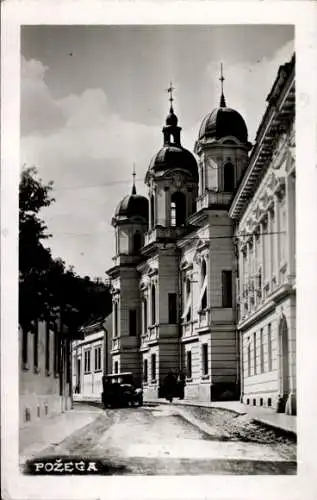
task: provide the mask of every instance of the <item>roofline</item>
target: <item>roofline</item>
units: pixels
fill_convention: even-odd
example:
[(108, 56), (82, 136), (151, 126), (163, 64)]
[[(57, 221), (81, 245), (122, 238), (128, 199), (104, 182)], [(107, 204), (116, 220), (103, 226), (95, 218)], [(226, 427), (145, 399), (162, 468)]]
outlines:
[[(267, 169), (260, 169), (258, 164), (260, 157), (263, 152), (265, 139), (268, 139), (268, 133), (272, 128), (274, 120), (279, 119), (281, 111), (287, 100), (291, 95), (293, 89), (295, 93), (295, 55), (293, 55), (292, 60), (279, 68), (278, 73), (271, 90), (267, 98), (268, 104), (256, 135), (256, 140), (250, 156), (249, 164), (247, 168), (229, 209), (229, 216), (233, 219), (239, 220), (244, 212), (248, 202), (247, 189), (253, 191), (258, 179), (262, 177)], [(278, 89), (278, 82), (283, 76), (283, 70), (285, 71), (289, 68), (289, 72), (277, 97), (273, 95)], [(264, 160), (264, 165), (267, 165), (270, 160), (270, 153), (268, 152)]]

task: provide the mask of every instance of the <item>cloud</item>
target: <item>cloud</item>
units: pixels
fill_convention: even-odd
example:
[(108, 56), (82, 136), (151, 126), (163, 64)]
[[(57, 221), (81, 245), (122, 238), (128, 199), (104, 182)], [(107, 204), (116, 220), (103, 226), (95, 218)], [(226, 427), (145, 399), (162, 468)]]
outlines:
[[(261, 58), (247, 64), (244, 62), (237, 64), (228, 64), (224, 69), (225, 82), (224, 83), (224, 92), (226, 99), (227, 106), (235, 109), (240, 112), (246, 122), (249, 133), (249, 140), (254, 141), (256, 132), (266, 108), (266, 99), (276, 77), (279, 66), (289, 61), (294, 51), (294, 42), (289, 42), (277, 50), (271, 58), (265, 57)], [(219, 61), (211, 61), (206, 70), (206, 77), (210, 82), (214, 96), (215, 102), (219, 102), (219, 86), (215, 84), (215, 75), (219, 74)]]
[(65, 118), (63, 111), (58, 102), (54, 100), (46, 85), (44, 80), (45, 74), (48, 68), (39, 61), (34, 60), (26, 61), (23, 56), (21, 59), (21, 79), (22, 83), (21, 90), (21, 134), (25, 136), (37, 133), (43, 135), (60, 128), (65, 122)]
[[(32, 60), (28, 61), (22, 58), (21, 67), (21, 164), (36, 165), (44, 181), (53, 180), (56, 203), (42, 212), (50, 231), (54, 236), (49, 242), (54, 254), (63, 256), (69, 264), (79, 263), (81, 273), (95, 275), (98, 269), (109, 267), (113, 253), (113, 228), (109, 225), (116, 206), (122, 197), (130, 191), (132, 182), (132, 166), (135, 161), (137, 170), (137, 178), (143, 181), (150, 158), (161, 145), (161, 140), (158, 128), (123, 120), (120, 116), (112, 111), (106, 95), (102, 89), (87, 89), (79, 95), (71, 94), (59, 100), (54, 98), (45, 82), (45, 74), (50, 70), (39, 61)], [(138, 191), (145, 192), (143, 182), (137, 182)]]
[[(88, 88), (78, 94), (71, 94), (59, 99), (55, 99), (45, 81), (50, 69), (40, 61), (21, 59), (21, 162), (30, 165), (36, 165), (45, 182), (53, 180), (56, 203), (42, 212), (54, 237), (48, 242), (54, 254), (63, 257), (68, 264), (74, 264), (80, 274), (99, 275), (112, 264), (113, 248), (113, 229), (110, 224), (117, 203), (131, 190), (132, 176), (132, 164), (136, 163), (138, 193), (146, 194), (146, 190), (143, 181), (151, 157), (162, 145), (161, 123), (150, 125), (127, 120), (114, 111), (104, 91), (99, 88)], [(232, 64), (225, 67), (225, 93), (228, 106), (236, 108), (244, 117), (248, 127), (250, 140), (254, 139), (255, 133), (265, 109), (265, 100), (275, 78), (279, 66), (291, 58), (294, 44), (288, 43), (272, 56), (249, 64)], [(199, 88), (208, 90), (208, 103), (219, 103), (219, 88), (218, 83), (219, 63), (211, 60)], [(185, 101), (178, 106), (185, 116), (179, 121), (186, 124), (182, 132), (182, 144), (192, 152), (203, 115), (195, 118), (191, 124), (186, 122), (186, 110), (190, 103)]]

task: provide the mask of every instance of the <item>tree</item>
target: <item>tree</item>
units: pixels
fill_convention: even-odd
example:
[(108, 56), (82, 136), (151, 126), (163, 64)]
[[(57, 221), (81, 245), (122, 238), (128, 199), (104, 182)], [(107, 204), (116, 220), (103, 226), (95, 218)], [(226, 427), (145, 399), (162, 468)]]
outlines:
[(54, 321), (60, 313), (62, 322), (69, 330), (77, 330), (82, 325), (97, 318), (104, 317), (111, 311), (111, 296), (108, 287), (98, 279), (92, 280), (87, 276), (83, 278), (76, 274), (72, 265), (66, 269), (66, 264), (61, 258), (53, 259), (50, 249), (43, 246), (43, 240), (47, 240), (51, 235), (47, 233), (47, 227), (39, 215), (42, 208), (50, 206), (55, 200), (51, 195), (54, 183), (43, 184), (42, 180), (38, 178), (37, 170), (33, 167), (22, 171), (20, 184), (19, 203), (19, 269), (20, 273), (19, 294), (19, 322), (23, 329), (32, 330), (37, 319)]
[(22, 328), (32, 329), (35, 319), (41, 319), (47, 315), (47, 291), (45, 288), (45, 275), (51, 264), (52, 259), (50, 250), (43, 246), (42, 240), (49, 238), (50, 235), (46, 233), (47, 227), (41, 218), (38, 215), (41, 209), (50, 205), (55, 200), (51, 197), (52, 183), (44, 185), (41, 179), (38, 178), (36, 169), (32, 167), (22, 171), (20, 183), (19, 196), (19, 270), (20, 274), (19, 293), (19, 320)]

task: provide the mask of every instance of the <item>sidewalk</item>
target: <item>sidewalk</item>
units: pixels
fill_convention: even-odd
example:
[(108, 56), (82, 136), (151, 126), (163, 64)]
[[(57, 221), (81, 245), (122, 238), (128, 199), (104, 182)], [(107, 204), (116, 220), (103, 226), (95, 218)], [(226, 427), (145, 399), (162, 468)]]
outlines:
[[(173, 400), (173, 404), (183, 406), (190, 406), (210, 408), (217, 408), (231, 411), (240, 415), (249, 415), (254, 420), (265, 425), (288, 432), (294, 435), (297, 435), (296, 416), (292, 416), (278, 413), (268, 408), (256, 407), (251, 407), (243, 404), (238, 401), (210, 402), (197, 402), (186, 400)], [(172, 404), (161, 397), (160, 399), (153, 399), (145, 401), (145, 403), (149, 403)]]
[(34, 424), (19, 429), (19, 443), (20, 463), (24, 463), (26, 459), (28, 459), (38, 454), (44, 449), (50, 445), (59, 443), (65, 439), (74, 432), (92, 422), (99, 415), (99, 411), (79, 411), (75, 409), (71, 409), (59, 415), (40, 420)]

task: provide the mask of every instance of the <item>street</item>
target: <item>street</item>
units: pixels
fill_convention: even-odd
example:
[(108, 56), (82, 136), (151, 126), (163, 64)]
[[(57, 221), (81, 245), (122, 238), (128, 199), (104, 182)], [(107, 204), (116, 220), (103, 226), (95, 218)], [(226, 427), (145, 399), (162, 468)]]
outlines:
[(59, 458), (95, 460), (102, 464), (101, 474), (189, 475), (208, 474), (296, 474), (296, 444), (292, 439), (256, 425), (232, 413), (216, 409), (209, 410), (198, 408), (180, 407), (172, 404), (146, 405), (141, 408), (128, 408), (105, 410), (89, 404), (76, 404), (76, 412), (92, 413), (93, 420), (82, 428), (75, 431), (61, 442), (52, 444), (36, 455), (36, 460), (47, 459), (55, 460)]

